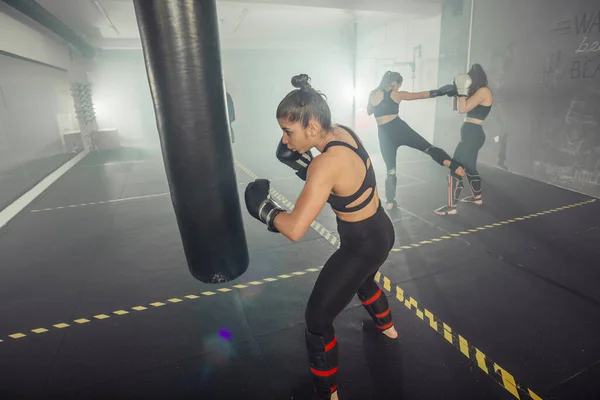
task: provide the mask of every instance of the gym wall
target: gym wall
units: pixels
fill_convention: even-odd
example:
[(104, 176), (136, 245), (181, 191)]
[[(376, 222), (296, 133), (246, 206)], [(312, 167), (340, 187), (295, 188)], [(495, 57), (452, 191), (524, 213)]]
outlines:
[[(389, 20), (380, 20), (374, 17), (360, 19), (358, 25), (357, 68), (358, 83), (357, 92), (357, 127), (361, 134), (377, 136), (377, 126), (373, 117), (366, 114), (366, 107), (370, 91), (376, 87), (387, 70), (400, 72), (404, 79), (402, 90), (414, 92), (430, 90), (437, 87), (440, 31), (440, 15), (427, 18), (415, 18), (399, 14), (385, 17)], [(435, 99), (421, 101), (403, 102), (400, 107), (399, 114), (411, 127), (428, 140), (432, 140), (434, 132)], [(414, 70), (410, 67), (409, 63), (414, 63)]]
[[(480, 63), (488, 74), (489, 85), (494, 94), (495, 104), (484, 126), (487, 140), (480, 154), (480, 161), (492, 165), (502, 164), (504, 144), (506, 149), (506, 165), (510, 171), (539, 180), (595, 196), (600, 196), (600, 6), (597, 0), (580, 0), (569, 2), (558, 0), (535, 0), (524, 2), (517, 0), (474, 0), (474, 11), (471, 56), (471, 63)], [(455, 75), (466, 71), (469, 26), (471, 0), (444, 2), (441, 34), (439, 84), (450, 83)], [(454, 150), (460, 137), (460, 126), (464, 117), (451, 110), (451, 100), (445, 97), (437, 102), (435, 137), (436, 143), (450, 152)]]
[(235, 148), (241, 151), (252, 150), (258, 158), (262, 154), (277, 163), (273, 156), (277, 143), (283, 134), (276, 119), (276, 109), (281, 100), (294, 88), (291, 83), (291, 77), (303, 73), (310, 76), (313, 87), (326, 95), (334, 122), (353, 126), (353, 70), (352, 43), (346, 30), (350, 27), (340, 25), (308, 35), (297, 34), (295, 40), (277, 41), (275, 37), (272, 42), (260, 41), (242, 44), (231, 41), (224, 41), (222, 48), (222, 63), (226, 88), (232, 96), (235, 108), (236, 120), (233, 124), (236, 142)]
[(66, 43), (53, 34), (41, 27), (36, 23), (4, 3), (0, 1), (0, 51), (59, 68), (64, 70), (68, 69), (70, 64), (69, 49)]
[(99, 129), (117, 129), (121, 145), (125, 146), (158, 149), (160, 145), (152, 99), (142, 51), (138, 50), (99, 50), (96, 56), (91, 63), (87, 75), (92, 86), (94, 106)]
[(63, 132), (79, 129), (71, 96), (67, 68), (70, 62), (67, 44), (33, 27), (0, 2), (0, 202), (0, 211), (6, 207), (71, 158), (74, 154), (66, 150), (63, 141)]

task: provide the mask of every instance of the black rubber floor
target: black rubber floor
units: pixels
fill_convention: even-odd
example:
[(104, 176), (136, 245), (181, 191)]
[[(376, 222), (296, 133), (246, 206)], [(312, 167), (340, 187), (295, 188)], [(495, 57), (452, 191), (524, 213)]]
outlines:
[[(310, 380), (303, 338), (304, 306), (320, 268), (336, 247), (335, 215), (326, 207), (306, 236), (297, 244), (269, 231), (242, 211), (252, 260), (247, 273), (234, 282), (216, 286), (199, 283), (188, 274), (160, 154), (131, 148), (114, 152), (93, 153), (64, 176), (12, 222), (0, 236), (0, 398), (53, 396), (63, 398), (179, 397), (209, 399), (269, 399), (310, 398)], [(340, 399), (591, 399), (600, 397), (600, 292), (596, 289), (600, 283), (600, 201), (482, 165), (485, 195), (484, 206), (464, 205), (457, 216), (439, 217), (431, 212), (445, 201), (445, 170), (417, 153), (401, 151), (399, 156), (398, 209), (390, 213), (398, 236), (394, 249), (378, 277), (389, 298), (400, 339), (394, 342), (361, 328), (367, 315), (356, 298), (335, 322), (340, 348)], [(294, 202), (303, 184), (267, 151), (236, 154), (240, 192), (254, 176), (270, 178), (282, 202)], [(379, 183), (383, 183), (382, 161), (374, 157)]]
[(10, 169), (5, 169), (0, 166), (0, 210), (5, 208), (33, 187), (39, 182), (70, 159), (76, 155), (75, 153), (68, 153), (66, 154), (58, 154), (29, 161)]

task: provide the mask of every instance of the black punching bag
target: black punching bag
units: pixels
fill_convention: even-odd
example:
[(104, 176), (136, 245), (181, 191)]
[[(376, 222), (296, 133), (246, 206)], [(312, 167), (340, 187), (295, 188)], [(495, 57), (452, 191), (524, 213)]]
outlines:
[(221, 283), (237, 278), (246, 271), (249, 260), (230, 141), (224, 82), (222, 75), (217, 13), (215, 0), (134, 0), (146, 66), (172, 199), (189, 268), (194, 277), (205, 283)]

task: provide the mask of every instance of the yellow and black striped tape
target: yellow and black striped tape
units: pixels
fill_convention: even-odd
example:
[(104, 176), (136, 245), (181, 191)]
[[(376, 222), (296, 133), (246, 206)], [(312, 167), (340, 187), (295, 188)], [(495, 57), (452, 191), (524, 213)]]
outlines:
[[(417, 301), (411, 297), (406, 298), (402, 289), (396, 285), (395, 298), (402, 303), (410, 310), (414, 310), (416, 316), (423, 321), (428, 320), (429, 326), (437, 332), (481, 369), (490, 376), (516, 398), (521, 399), (542, 400), (542, 398), (524, 385), (517, 382), (514, 376), (494, 362), (475, 346), (470, 345), (466, 339), (452, 330), (450, 326), (439, 319), (429, 310), (419, 308)], [(405, 246), (394, 250), (398, 251), (435, 243), (445, 239), (450, 239), (470, 232), (461, 232), (457, 234), (450, 234), (442, 237), (420, 242), (410, 246)], [(392, 288), (391, 280), (378, 272), (375, 278), (387, 292), (391, 292)], [(493, 224), (471, 230), (472, 233), (526, 219), (519, 217), (510, 222)], [(271, 194), (277, 196), (276, 198), (287, 206), (293, 209), (293, 203), (272, 189)], [(257, 176), (248, 169), (236, 161), (239, 167), (256, 180)], [(596, 199), (589, 201), (567, 206), (560, 208), (565, 209), (593, 202)], [(334, 235), (319, 224), (317, 225), (323, 229), (314, 229), (325, 237), (323, 232)], [(546, 211), (537, 214), (544, 215), (550, 212)]]
[[(594, 203), (597, 199), (593, 198), (592, 199), (551, 209), (527, 215), (493, 223), (459, 232), (451, 233), (442, 236), (421, 241), (416, 243), (400, 246), (391, 250), (393, 252), (399, 252), (427, 245), (431, 245), (446, 240), (479, 232), (498, 227), (504, 226), (509, 224), (547, 215), (561, 211)], [(339, 247), (339, 239), (336, 234), (328, 230), (316, 221), (310, 226), (317, 231), (322, 236), (326, 239), (333, 245)], [(271, 188), (271, 197), (287, 207), (292, 211), (294, 207), (294, 204), (277, 191)], [(254, 179), (259, 177), (237, 161), (236, 164), (246, 173)]]
[(100, 321), (108, 319), (112, 317), (130, 315), (134, 312), (139, 312), (172, 304), (176, 304), (191, 300), (195, 300), (205, 296), (212, 296), (221, 293), (231, 292), (235, 289), (239, 290), (274, 282), (279, 280), (292, 278), (320, 271), (324, 266), (313, 267), (298, 271), (253, 281), (242, 284), (237, 284), (230, 287), (224, 287), (211, 291), (205, 291), (198, 294), (190, 294), (179, 297), (175, 297), (160, 301), (151, 302), (145, 305), (138, 305), (95, 315), (85, 318), (80, 318), (67, 322), (61, 322), (45, 327), (40, 327), (26, 331), (9, 334), (4, 338), (0, 337), (0, 343), (9, 341), (22, 339), (31, 336), (46, 333), (52, 330), (60, 330), (75, 326), (87, 324), (96, 321)]
[(409, 310), (413, 311), (420, 320), (426, 323), (434, 330), (440, 334), (447, 342), (451, 344), (476, 365), (484, 372), (490, 376), (516, 398), (521, 399), (541, 400), (542, 398), (526, 386), (516, 380), (514, 376), (488, 357), (485, 353), (473, 345), (461, 335), (456, 332), (447, 324), (434, 315), (429, 309), (419, 307), (418, 303), (414, 298), (405, 296), (403, 289), (398, 286), (393, 286), (390, 279), (378, 272), (375, 277), (376, 281), (381, 284), (386, 291), (392, 293), (393, 288), (395, 291), (394, 297)]
[(160, 197), (165, 197), (171, 194), (167, 191), (166, 193), (162, 193), (140, 196), (108, 200), (92, 202), (88, 203), (67, 205), (41, 209), (33, 209), (29, 211), (32, 213), (37, 213), (47, 211), (53, 211), (57, 210), (77, 208), (91, 206), (95, 205), (116, 203), (144, 199)]
[(393, 248), (392, 251), (397, 252), (440, 242), (446, 240), (475, 233), (521, 221), (527, 220), (532, 218), (539, 217), (577, 207), (593, 203), (597, 200), (595, 199), (591, 199), (589, 200), (564, 206), (531, 214), (502, 221), (497, 222), (463, 231), (452, 233), (439, 237), (407, 245), (400, 246), (399, 248)]

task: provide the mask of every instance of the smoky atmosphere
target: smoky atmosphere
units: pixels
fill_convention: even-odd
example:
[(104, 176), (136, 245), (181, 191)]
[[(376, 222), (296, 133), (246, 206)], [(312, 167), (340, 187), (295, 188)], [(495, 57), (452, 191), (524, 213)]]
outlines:
[(299, 400), (357, 400), (490, 399), (571, 400), (600, 398), (600, 268), (600, 215), (600, 7), (595, 0), (395, 0), (0, 0), (0, 398), (159, 398)]

